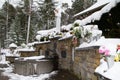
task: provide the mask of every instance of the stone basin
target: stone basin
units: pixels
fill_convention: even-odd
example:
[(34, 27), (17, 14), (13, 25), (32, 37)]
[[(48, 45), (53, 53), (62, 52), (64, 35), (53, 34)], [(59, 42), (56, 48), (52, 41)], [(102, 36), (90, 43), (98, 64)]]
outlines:
[(53, 71), (53, 64), (51, 60), (47, 59), (33, 60), (21, 60), (17, 59), (19, 60), (15, 60), (14, 67), (14, 72), (20, 75), (28, 76), (29, 75), (38, 75), (46, 73), (51, 73), (49, 72)]

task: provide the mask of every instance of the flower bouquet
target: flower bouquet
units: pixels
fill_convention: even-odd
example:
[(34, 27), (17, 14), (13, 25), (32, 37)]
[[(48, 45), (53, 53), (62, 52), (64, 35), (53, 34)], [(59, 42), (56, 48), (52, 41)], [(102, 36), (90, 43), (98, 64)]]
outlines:
[(103, 46), (102, 45), (99, 49), (99, 53), (102, 55), (102, 59), (104, 56), (104, 58), (107, 63), (108, 68), (111, 68), (113, 66), (114, 62), (114, 56), (110, 54), (111, 52), (107, 47)]

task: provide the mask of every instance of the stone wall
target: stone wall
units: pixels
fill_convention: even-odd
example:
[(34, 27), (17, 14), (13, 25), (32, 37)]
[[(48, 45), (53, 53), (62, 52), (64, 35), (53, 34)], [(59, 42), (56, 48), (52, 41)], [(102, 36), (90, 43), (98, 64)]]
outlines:
[(97, 80), (97, 77), (94, 73), (94, 72), (97, 67), (98, 65), (99, 67), (100, 61), (100, 54), (98, 52), (98, 48), (100, 47), (95, 46), (97, 47), (93, 46), (95, 47), (90, 47), (82, 49), (77, 49), (75, 55), (75, 59), (73, 69), (74, 72), (80, 79), (85, 80)]
[[(63, 69), (68, 70), (73, 73), (79, 77), (79, 79), (84, 80), (97, 80), (97, 76), (94, 73), (95, 70), (98, 65), (99, 67), (100, 61), (100, 56), (98, 52), (98, 48), (99, 48), (98, 46), (90, 47), (82, 49), (75, 49), (76, 46), (74, 44), (73, 46), (72, 37), (70, 37), (68, 38), (63, 39), (55, 38), (51, 39), (50, 42), (41, 43), (39, 44), (35, 44), (34, 46), (36, 49), (35, 53), (40, 55), (40, 54), (44, 55), (49, 58), (54, 58), (52, 57), (56, 55), (54, 54), (57, 54), (59, 59), (58, 58), (58, 63), (59, 69)], [(54, 61), (56, 61), (55, 59)]]
[(44, 55), (47, 48), (48, 49), (50, 45), (50, 42), (44, 42), (42, 43), (36, 43), (34, 46), (36, 50), (35, 50), (38, 54), (39, 55)]
[(99, 47), (98, 46), (90, 47), (82, 49), (75, 49), (75, 48), (72, 43), (72, 37), (69, 38), (60, 40), (59, 39), (58, 47), (59, 63), (59, 68), (62, 69), (66, 69), (72, 72), (77, 75), (80, 79), (85, 80), (97, 80), (97, 76), (93, 74), (95, 73), (94, 72), (97, 66), (99, 66), (100, 62), (100, 56), (98, 52)]
[(20, 57), (29, 57), (34, 56), (38, 56), (38, 52), (34, 51), (19, 51)]
[(57, 52), (58, 50), (59, 60), (59, 68), (62, 69), (66, 69), (71, 70), (72, 66), (71, 68), (72, 64), (71, 66), (72, 62), (72, 45), (73, 47), (72, 42), (72, 37), (70, 37), (68, 38), (59, 40), (58, 47)]
[(35, 51), (19, 51), (20, 57), (27, 57), (36, 56), (45, 55), (45, 51), (51, 46), (49, 46), (50, 44), (49, 40), (48, 42), (46, 41), (47, 42), (35, 43), (34, 45)]
[(20, 58), (16, 56), (6, 56), (6, 61), (10, 61), (8, 62), (13, 63), (15, 62), (15, 58)]

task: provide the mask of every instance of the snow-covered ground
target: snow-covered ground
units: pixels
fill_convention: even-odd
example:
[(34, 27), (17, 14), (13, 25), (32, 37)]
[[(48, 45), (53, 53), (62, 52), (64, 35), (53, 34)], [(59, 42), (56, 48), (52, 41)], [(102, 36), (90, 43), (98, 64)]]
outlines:
[(104, 62), (100, 64), (101, 65), (97, 67), (95, 71), (97, 73), (101, 74), (103, 76), (112, 80), (120, 80), (120, 73), (119, 75), (120, 71), (120, 62), (115, 62), (113, 66), (109, 69), (108, 68), (107, 64), (108, 63)]

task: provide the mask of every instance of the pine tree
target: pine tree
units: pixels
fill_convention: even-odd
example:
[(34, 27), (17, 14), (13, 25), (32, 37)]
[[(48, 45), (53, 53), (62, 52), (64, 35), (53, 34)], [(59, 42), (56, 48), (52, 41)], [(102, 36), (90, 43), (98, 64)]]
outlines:
[(54, 27), (55, 25), (55, 21), (54, 8), (54, 2), (53, 4), (52, 0), (46, 0), (41, 4), (39, 4), (39, 8), (38, 12), (40, 17), (39, 20), (38, 26), (42, 26), (43, 29), (49, 29)]
[(10, 30), (10, 34), (11, 44), (13, 42), (17, 44), (17, 45), (21, 45), (20, 44), (25, 42), (25, 38), (23, 36), (25, 32), (24, 33), (24, 29), (23, 31), (21, 25), (21, 20), (20, 15), (17, 14), (14, 20), (13, 19), (13, 24), (12, 22)]
[(2, 47), (6, 46), (4, 45), (5, 35), (5, 27), (6, 25), (5, 24), (6, 18), (2, 10), (0, 10), (0, 39), (1, 45), (0, 46)]
[(4, 17), (5, 18), (3, 23), (5, 24), (4, 28), (3, 29), (4, 32), (3, 37), (4, 39), (2, 40), (4, 40), (2, 44), (4, 48), (5, 44), (7, 48), (7, 44), (9, 44), (9, 39), (10, 41), (9, 37), (10, 25), (11, 24), (13, 19), (15, 18), (16, 12), (15, 7), (14, 9), (13, 5), (9, 4), (9, 2), (5, 2), (2, 7), (1, 12), (1, 13)]
[(84, 7), (83, 5), (84, 9), (85, 9), (89, 7), (97, 1), (98, 0), (84, 0)]
[[(21, 18), (20, 20), (20, 24), (21, 24), (21, 30), (23, 30), (24, 31), (23, 34), (20, 35), (25, 39), (23, 40), (25, 44), (25, 41), (24, 40), (26, 40), (26, 38), (28, 39), (27, 34), (28, 33), (28, 30), (27, 29), (28, 29), (28, 22), (31, 25), (29, 26), (30, 27), (30, 30), (29, 31), (30, 31), (29, 37), (30, 38), (29, 41), (32, 41), (33, 39), (34, 30), (33, 30), (34, 25), (30, 23), (32, 22), (31, 20), (32, 20), (33, 17), (32, 16), (35, 13), (30, 9), (30, 4), (29, 3), (30, 3), (30, 0), (22, 0), (22, 2), (23, 4), (21, 4), (18, 6), (19, 11), (18, 12), (19, 12), (19, 18)], [(29, 17), (31, 17), (30, 19), (30, 22), (28, 20)], [(31, 1), (32, 2), (32, 0)], [(20, 7), (19, 7), (20, 6)], [(22, 18), (21, 17), (22, 17)], [(34, 20), (34, 19), (33, 20)], [(35, 23), (36, 23), (36, 22)]]
[(72, 5), (72, 8), (74, 12), (74, 14), (78, 13), (84, 9), (83, 5), (84, 7), (84, 0), (75, 0)]
[(89, 7), (97, 1), (98, 0), (75, 0), (72, 5), (72, 8), (74, 12), (74, 14), (78, 13)]

